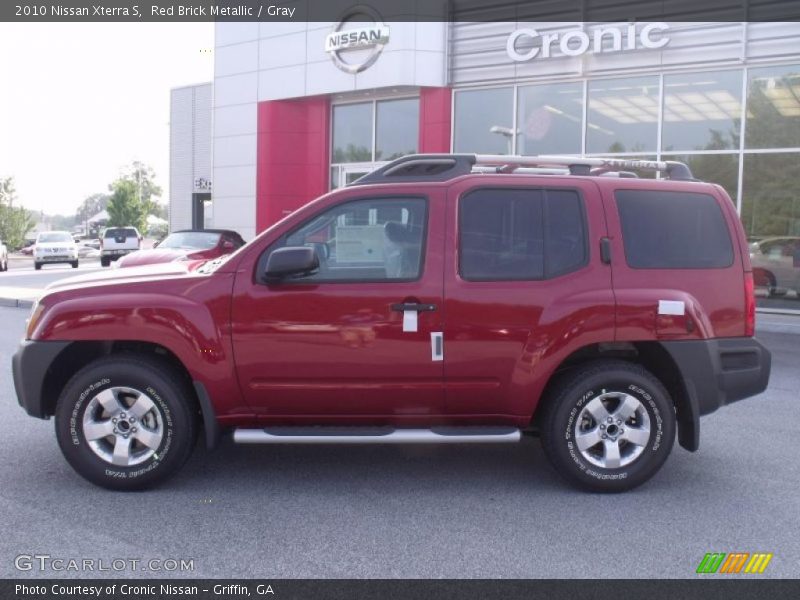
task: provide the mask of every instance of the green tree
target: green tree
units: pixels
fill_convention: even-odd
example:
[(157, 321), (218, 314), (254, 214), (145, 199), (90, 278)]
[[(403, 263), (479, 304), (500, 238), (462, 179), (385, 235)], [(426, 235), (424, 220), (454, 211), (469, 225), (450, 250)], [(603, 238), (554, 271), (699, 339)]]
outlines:
[(81, 203), (76, 213), (76, 222), (79, 224), (83, 224), (99, 212), (106, 209), (110, 198), (110, 195), (103, 193), (97, 193), (89, 196)]
[(30, 212), (23, 207), (15, 207), (16, 193), (13, 178), (0, 179), (0, 239), (10, 248), (17, 248), (23, 245), (26, 234), (35, 227), (35, 222)]
[(129, 179), (120, 179), (111, 184), (112, 194), (107, 209), (109, 215), (108, 226), (114, 227), (131, 226), (142, 232), (146, 231), (147, 205), (138, 198), (136, 183)]
[(110, 187), (112, 193), (106, 209), (109, 214), (108, 226), (134, 226), (143, 234), (147, 229), (147, 216), (153, 212), (154, 196), (160, 196), (161, 188), (155, 182), (155, 173), (149, 166), (137, 161), (132, 164)]

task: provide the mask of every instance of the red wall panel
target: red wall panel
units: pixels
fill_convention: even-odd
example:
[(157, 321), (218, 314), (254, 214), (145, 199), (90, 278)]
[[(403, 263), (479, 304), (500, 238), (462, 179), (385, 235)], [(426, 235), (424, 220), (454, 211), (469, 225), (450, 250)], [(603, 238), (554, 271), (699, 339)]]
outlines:
[(451, 127), (451, 89), (447, 87), (427, 87), (420, 90), (420, 119), (419, 142), (419, 153), (450, 153)]
[(262, 231), (290, 212), (329, 190), (329, 157), (330, 105), (328, 97), (310, 97), (301, 99), (266, 101), (259, 104), (258, 111), (257, 179), (256, 220), (257, 232)]

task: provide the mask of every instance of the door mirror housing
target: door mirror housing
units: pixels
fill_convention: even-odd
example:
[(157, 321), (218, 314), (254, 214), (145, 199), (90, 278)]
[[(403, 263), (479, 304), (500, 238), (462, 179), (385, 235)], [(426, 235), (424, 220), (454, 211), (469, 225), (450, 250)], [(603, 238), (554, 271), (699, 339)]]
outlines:
[(264, 277), (267, 282), (274, 282), (290, 277), (310, 274), (319, 268), (319, 260), (314, 248), (303, 246), (278, 248), (269, 255), (265, 269)]

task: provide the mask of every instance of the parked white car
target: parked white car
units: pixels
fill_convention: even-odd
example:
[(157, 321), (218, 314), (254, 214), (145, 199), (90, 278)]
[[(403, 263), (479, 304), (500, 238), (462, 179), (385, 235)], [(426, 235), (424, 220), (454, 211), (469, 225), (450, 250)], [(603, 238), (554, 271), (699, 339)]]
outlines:
[(0, 239), (0, 272), (7, 271), (8, 267), (8, 250), (5, 244)]
[(33, 253), (35, 270), (40, 270), (44, 264), (63, 263), (67, 263), (71, 264), (73, 268), (78, 268), (79, 264), (78, 248), (71, 234), (66, 231), (51, 231), (38, 233)]

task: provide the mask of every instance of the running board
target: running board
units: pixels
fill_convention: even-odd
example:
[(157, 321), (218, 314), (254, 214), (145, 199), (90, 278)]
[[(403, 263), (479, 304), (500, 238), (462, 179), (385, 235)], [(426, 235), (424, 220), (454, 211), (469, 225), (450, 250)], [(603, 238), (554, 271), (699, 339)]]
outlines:
[(261, 429), (251, 429), (237, 428), (234, 432), (233, 438), (236, 443), (249, 444), (443, 444), (466, 443), (511, 443), (520, 441), (521, 433), (519, 429), (511, 427), (440, 427), (428, 429), (412, 429), (385, 427), (351, 427), (321, 426), (319, 427), (273, 427)]

